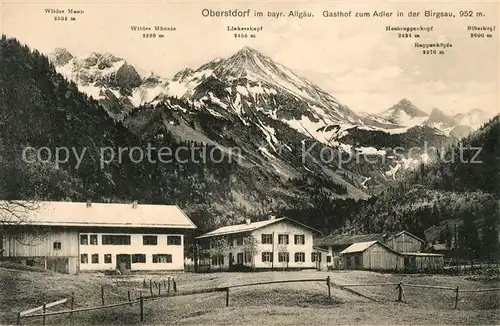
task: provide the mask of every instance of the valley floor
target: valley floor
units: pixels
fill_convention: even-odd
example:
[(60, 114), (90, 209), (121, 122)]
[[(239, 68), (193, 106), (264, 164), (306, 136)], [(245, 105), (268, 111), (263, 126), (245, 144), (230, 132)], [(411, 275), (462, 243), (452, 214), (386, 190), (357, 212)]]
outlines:
[[(407, 303), (396, 302), (398, 292), (394, 286), (358, 287), (355, 290), (376, 300), (375, 302), (332, 286), (332, 300), (328, 301), (328, 290), (325, 282), (308, 282), (254, 286), (230, 289), (229, 307), (225, 306), (225, 292), (175, 297), (144, 302), (144, 324), (215, 325), (306, 325), (360, 324), (496, 324), (500, 318), (499, 292), (461, 293), (457, 310), (454, 309), (455, 292), (448, 290), (414, 288), (404, 288)], [(498, 280), (489, 281), (447, 276), (406, 276), (357, 271), (329, 272), (307, 271), (297, 272), (227, 273), (195, 274), (191, 273), (177, 273), (168, 275), (148, 274), (125, 276), (106, 276), (98, 273), (74, 275), (64, 275), (47, 272), (20, 271), (0, 268), (0, 323), (16, 323), (16, 312), (71, 296), (71, 292), (75, 292), (75, 308), (101, 305), (101, 285), (104, 289), (106, 304), (127, 301), (127, 290), (136, 298), (140, 294), (149, 295), (149, 288), (143, 288), (144, 279), (148, 283), (150, 279), (161, 283), (170, 276), (175, 278), (179, 291), (191, 290), (277, 280), (331, 277), (332, 282), (339, 284), (393, 282), (402, 281), (413, 284), (459, 287), (463, 289), (495, 288), (500, 286)], [(106, 324), (139, 324), (139, 305), (127, 306), (70, 315), (47, 317), (47, 324), (71, 325)], [(41, 318), (22, 319), (22, 324), (41, 324)], [(69, 305), (49, 309), (51, 311), (68, 309)]]

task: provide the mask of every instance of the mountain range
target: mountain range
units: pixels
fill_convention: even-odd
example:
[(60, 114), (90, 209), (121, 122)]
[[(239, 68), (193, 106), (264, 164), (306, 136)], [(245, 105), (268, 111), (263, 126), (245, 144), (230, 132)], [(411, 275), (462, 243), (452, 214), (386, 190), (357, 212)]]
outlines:
[[(378, 114), (369, 114), (353, 111), (311, 82), (299, 76), (289, 69), (277, 63), (253, 48), (245, 47), (232, 56), (213, 60), (195, 69), (187, 68), (180, 71), (171, 78), (163, 78), (151, 72), (150, 76), (140, 77), (136, 69), (124, 60), (109, 53), (100, 54), (94, 52), (80, 58), (73, 57), (65, 48), (59, 48), (49, 54), (49, 58), (63, 76), (75, 82), (82, 91), (101, 101), (112, 116), (120, 120), (131, 108), (160, 101), (170, 97), (186, 100), (200, 107), (200, 99), (193, 97), (197, 89), (207, 80), (216, 79), (225, 83), (232, 83), (238, 86), (231, 95), (223, 92), (222, 103), (229, 99), (233, 113), (240, 115), (245, 112), (246, 107), (257, 107), (269, 115), (278, 117), (294, 129), (323, 141), (330, 139), (333, 134), (317, 131), (326, 125), (339, 125), (349, 127), (358, 126), (393, 133), (401, 133), (414, 126), (430, 126), (449, 136), (459, 138), (463, 136), (465, 131), (475, 130), (489, 118), (486, 113), (478, 109), (473, 109), (468, 112), (448, 116), (436, 107), (429, 113), (420, 109), (408, 100), (403, 99), (388, 109)], [(291, 96), (302, 110), (295, 110), (292, 115), (287, 110), (269, 106), (270, 95), (277, 95), (278, 90)]]
[(407, 131), (410, 128), (416, 126), (428, 126), (434, 128), (446, 135), (455, 139), (460, 139), (467, 136), (475, 130), (476, 130), (490, 118), (485, 112), (479, 109), (472, 109), (465, 113), (461, 113), (453, 115), (447, 115), (437, 108), (432, 108), (431, 112), (429, 113), (418, 108), (411, 102), (405, 98), (400, 101), (388, 109), (378, 114), (361, 114), (363, 120), (367, 125), (376, 126), (391, 133), (399, 133)]
[[(65, 49), (58, 49), (47, 56), (3, 35), (1, 45), (2, 66), (10, 67), (0, 72), (2, 121), (1, 147), (11, 149), (12, 153), (4, 153), (1, 194), (7, 198), (32, 197), (75, 200), (122, 201), (137, 199), (152, 203), (175, 203), (183, 207), (203, 230), (260, 213), (312, 205), (319, 197), (366, 199), (405, 178), (430, 158), (423, 145), (444, 146), (455, 141), (443, 128), (456, 128), (469, 120), (471, 129), (482, 119), (479, 110), (450, 120), (438, 112), (427, 114), (405, 99), (380, 115), (363, 115), (355, 112), (327, 92), (256, 50), (246, 47), (226, 58), (213, 59), (197, 68), (185, 68), (170, 78), (161, 77), (152, 72), (149, 76), (142, 76), (124, 59), (108, 53), (92, 53), (77, 59)], [(113, 162), (104, 168), (99, 167), (99, 147), (146, 147), (150, 144), (155, 147), (217, 149), (226, 154), (238, 148), (238, 161), (206, 162), (202, 164), (175, 162), (171, 164), (145, 163), (138, 164), (126, 156), (123, 162)], [(34, 146), (90, 148), (90, 154), (78, 169), (75, 160), (56, 166), (50, 161), (34, 166), (15, 160), (26, 145)], [(397, 155), (395, 147), (404, 148), (402, 155)], [(410, 147), (420, 147), (418, 151), (409, 152)]]
[[(140, 77), (137, 71), (123, 59), (108, 53), (92, 53), (81, 58), (75, 58), (65, 49), (57, 49), (48, 56), (60, 74), (77, 83), (80, 89), (100, 102), (111, 117), (122, 122), (137, 135), (142, 135), (156, 123), (174, 134), (177, 139), (194, 141), (229, 148), (236, 144), (258, 158), (247, 161), (258, 166), (283, 179), (295, 178), (315, 170), (317, 159), (312, 168), (306, 164), (296, 164), (297, 158), (304, 150), (306, 141), (322, 143), (317, 148), (334, 148), (338, 155), (369, 155), (380, 156), (380, 162), (373, 164), (349, 162), (339, 169), (328, 164), (319, 164), (322, 176), (325, 168), (328, 178), (348, 187), (356, 197), (377, 192), (389, 183), (403, 177), (407, 170), (426, 160), (427, 154), (421, 150), (410, 156), (395, 156), (391, 148), (402, 147), (408, 153), (411, 147), (433, 146), (441, 147), (468, 135), (486, 121), (486, 114), (477, 109), (463, 115), (447, 116), (435, 107), (429, 114), (405, 99), (379, 114), (356, 113), (327, 92), (251, 47), (244, 47), (236, 53), (226, 58), (217, 58), (197, 68), (185, 68), (170, 78), (163, 78), (151, 72), (150, 76)], [(157, 119), (157, 105), (165, 107), (162, 119)], [(217, 133), (214, 126), (224, 126)], [(264, 155), (265, 162), (259, 162)], [(212, 119), (213, 125), (207, 124)]]

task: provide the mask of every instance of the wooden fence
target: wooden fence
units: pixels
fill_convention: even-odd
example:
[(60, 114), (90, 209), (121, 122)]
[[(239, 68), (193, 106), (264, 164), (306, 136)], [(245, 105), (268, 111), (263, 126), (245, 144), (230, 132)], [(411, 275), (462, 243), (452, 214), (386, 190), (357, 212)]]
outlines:
[[(479, 292), (500, 291), (500, 288), (481, 289), (469, 290), (460, 290), (459, 287), (449, 287), (411, 284), (402, 282), (396, 283), (378, 283), (356, 284), (337, 284), (331, 281), (330, 276), (325, 278), (307, 279), (284, 280), (242, 284), (229, 286), (178, 292), (175, 280), (170, 281), (156, 282), (150, 281), (149, 283), (144, 280), (143, 285), (144, 288), (149, 288), (150, 296), (143, 296), (141, 291), (139, 297), (132, 300), (130, 291), (128, 291), (128, 301), (119, 303), (105, 304), (104, 299), (104, 288), (101, 286), (101, 306), (74, 308), (74, 292), (70, 297), (71, 309), (51, 312), (47, 312), (47, 308), (52, 307), (69, 302), (67, 298), (24, 311), (17, 314), (17, 325), (21, 324), (21, 319), (26, 318), (35, 318), (42, 317), (42, 325), (45, 325), (47, 316), (52, 316), (77, 313), (78, 312), (92, 311), (116, 307), (132, 306), (139, 303), (139, 318), (142, 323), (144, 320), (144, 302), (158, 299), (175, 297), (180, 296), (204, 294), (208, 293), (225, 292), (225, 306), (228, 307), (230, 298), (230, 288), (236, 288), (274, 284), (305, 282), (325, 282), (327, 289), (328, 298), (331, 302), (332, 297), (331, 292), (332, 286), (373, 301), (378, 301), (372, 298), (352, 289), (356, 287), (387, 286), (395, 286), (398, 291), (398, 296), (397, 301), (402, 302), (407, 302), (404, 292), (404, 287), (425, 288), (430, 289), (455, 291), (454, 309), (458, 308), (459, 293), (470, 292)], [(43, 313), (33, 314), (33, 313), (41, 310)], [(165, 291), (161, 293), (162, 283)], [(170, 284), (172, 284), (172, 291), (170, 291)]]
[[(349, 289), (351, 287), (359, 287), (382, 286), (395, 286), (398, 290), (398, 297), (397, 301), (402, 302), (407, 302), (404, 290), (404, 287), (417, 288), (421, 288), (439, 290), (446, 290), (455, 292), (454, 303), (454, 309), (458, 309), (459, 293), (483, 292), (487, 292), (500, 291), (500, 288), (479, 289), (471, 290), (460, 290), (458, 286), (456, 287), (435, 286), (427, 285), (422, 285), (407, 283), (400, 282), (398, 283), (378, 283), (356, 284), (343, 284), (341, 285), (332, 283), (332, 285), (345, 289)], [(364, 295), (365, 294), (357, 293), (360, 295), (371, 300), (375, 301), (374, 299)]]
[[(144, 321), (144, 300), (148, 299), (148, 297), (144, 298), (142, 296), (142, 292), (140, 297), (132, 301), (130, 289), (127, 291), (128, 301), (119, 303), (105, 304), (105, 290), (103, 285), (100, 288), (101, 306), (74, 308), (75, 299), (75, 295), (72, 291), (70, 299), (66, 298), (50, 303), (45, 303), (41, 306), (23, 311), (17, 312), (17, 324), (20, 325), (22, 319), (42, 317), (42, 325), (46, 325), (46, 316), (52, 316), (70, 314), (79, 312), (92, 311), (123, 306), (131, 306), (134, 304), (139, 304), (140, 316), (140, 320)], [(157, 282), (150, 279), (148, 283), (144, 278), (143, 283), (143, 288), (149, 288), (152, 297), (157, 290), (158, 295), (162, 295), (161, 294), (163, 284), (164, 294), (171, 296), (175, 295), (177, 291), (177, 285), (176, 280), (170, 277), (166, 280), (159, 281)], [(47, 309), (53, 307), (69, 302), (70, 302), (70, 309), (58, 311), (48, 312)], [(42, 313), (34, 313), (42, 310)]]

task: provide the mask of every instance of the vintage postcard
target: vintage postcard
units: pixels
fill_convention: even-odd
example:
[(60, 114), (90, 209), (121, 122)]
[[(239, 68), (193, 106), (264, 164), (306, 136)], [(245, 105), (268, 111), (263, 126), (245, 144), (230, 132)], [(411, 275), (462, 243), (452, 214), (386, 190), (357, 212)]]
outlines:
[(40, 1), (3, 0), (0, 4), (0, 324), (54, 325), (165, 324), (201, 325), (496, 324), (500, 318), (500, 228), (499, 3), (495, 1), (309, 1)]

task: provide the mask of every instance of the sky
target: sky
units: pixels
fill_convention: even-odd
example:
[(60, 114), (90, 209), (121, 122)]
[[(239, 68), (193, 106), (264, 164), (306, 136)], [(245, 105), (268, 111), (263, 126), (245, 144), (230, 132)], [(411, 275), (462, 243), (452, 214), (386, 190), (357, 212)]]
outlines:
[[(3, 0), (1, 31), (46, 54), (62, 46), (77, 57), (93, 52), (110, 52), (125, 59), (143, 73), (153, 72), (168, 78), (186, 67), (195, 68), (217, 57), (228, 57), (244, 46), (252, 47), (311, 81), (332, 95), (355, 111), (374, 113), (383, 111), (405, 97), (427, 112), (436, 107), (449, 115), (479, 108), (492, 114), (499, 113), (499, 37), (498, 30), (499, 5), (495, 3), (445, 3), (413, 2), (409, 3), (355, 2), (318, 3), (284, 2), (183, 2), (154, 1), (100, 2), (15, 2)], [(378, 17), (324, 18), (322, 12), (349, 11), (355, 12), (402, 11), (405, 17), (384, 18)], [(265, 17), (231, 18), (202, 16), (202, 9), (217, 10), (237, 9), (264, 12)], [(142, 39), (142, 32), (132, 32), (131, 25), (161, 26), (175, 26), (176, 32), (164, 32), (164, 39)], [(419, 32), (420, 38), (397, 38), (397, 32), (386, 32), (387, 26), (433, 26), (433, 32)], [(226, 31), (227, 26), (262, 26), (263, 30), (253, 38), (236, 39), (231, 32)], [(424, 55), (421, 48), (414, 48), (414, 42), (426, 43), (449, 42), (454, 46), (444, 50), (446, 54)], [(50, 8), (67, 10), (71, 8), (85, 11), (74, 21), (55, 21), (53, 16), (44, 12)], [(407, 13), (411, 10), (423, 14), (424, 10), (455, 12), (456, 18), (408, 18)], [(467, 29), (468, 25), (496, 27), (492, 38), (473, 39)], [(288, 13), (293, 10), (308, 11), (314, 14), (314, 18), (267, 17), (267, 11)], [(481, 11), (485, 17), (458, 17), (461, 10)]]

